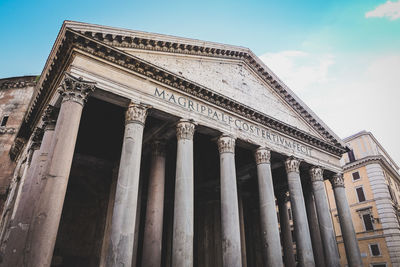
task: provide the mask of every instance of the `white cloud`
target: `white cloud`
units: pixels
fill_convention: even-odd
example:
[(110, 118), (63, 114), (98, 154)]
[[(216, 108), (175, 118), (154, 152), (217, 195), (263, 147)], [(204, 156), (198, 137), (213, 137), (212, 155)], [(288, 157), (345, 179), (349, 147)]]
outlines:
[(389, 17), (390, 20), (395, 20), (400, 18), (400, 0), (396, 2), (387, 1), (386, 3), (385, 3), (378, 6), (373, 10), (366, 13), (365, 16), (366, 18), (377, 17), (381, 18), (384, 17)]
[(397, 163), (400, 164), (400, 142), (398, 136), (400, 129), (399, 117), (400, 109), (398, 102), (400, 98), (400, 53), (374, 55), (373, 58), (363, 55), (322, 55), (297, 51), (281, 51), (283, 52), (265, 54), (260, 57), (308, 106), (336, 133), (343, 138), (365, 129), (373, 133)]
[(300, 90), (306, 90), (312, 85), (323, 83), (328, 81), (328, 72), (329, 68), (334, 62), (334, 57), (330, 54), (324, 54), (320, 55), (310, 54), (306, 52), (297, 50), (291, 50), (287, 51), (283, 51), (276, 53), (266, 53), (259, 57), (291, 88), (294, 88)]

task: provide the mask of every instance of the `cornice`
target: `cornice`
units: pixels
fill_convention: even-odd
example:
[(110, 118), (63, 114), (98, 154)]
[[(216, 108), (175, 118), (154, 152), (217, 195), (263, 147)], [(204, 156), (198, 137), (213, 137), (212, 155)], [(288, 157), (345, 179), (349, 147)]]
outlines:
[(368, 156), (347, 164), (343, 166), (343, 171), (345, 172), (353, 170), (372, 163), (377, 163), (382, 164), (385, 168), (391, 172), (391, 174), (397, 178), (400, 183), (400, 174), (392, 167), (384, 156), (380, 155), (374, 155), (372, 156)]
[[(123, 42), (126, 38), (110, 35), (108, 43), (104, 41), (104, 37), (100, 34), (94, 34), (87, 32), (83, 34), (67, 28), (63, 28), (64, 34), (57, 39), (57, 49), (53, 47), (52, 54), (53, 60), (48, 60), (44, 71), (37, 87), (36, 94), (28, 110), (23, 126), (18, 135), (26, 139), (31, 133), (45, 102), (49, 99), (54, 87), (58, 86), (60, 77), (65, 69), (68, 61), (72, 56), (72, 50), (77, 49), (125, 68), (164, 84), (168, 87), (172, 87), (209, 102), (273, 129), (284, 133), (291, 137), (339, 156), (345, 152), (345, 148), (320, 125), (316, 128), (332, 142), (322, 140), (292, 126), (265, 115), (241, 103), (194, 82), (118, 49), (110, 45), (111, 40), (119, 40)], [(281, 95), (295, 108), (313, 125), (317, 127), (316, 120), (297, 103), (284, 88), (247, 53), (220, 49), (211, 49), (189, 46), (180, 46), (175, 49), (172, 44), (149, 41), (149, 44), (153, 47), (158, 45), (169, 46), (173, 49), (188, 53), (204, 53), (209, 55), (241, 59), (254, 69)], [(130, 38), (131, 43), (135, 44), (135, 39)]]
[(29, 87), (35, 86), (36, 84), (36, 80), (35, 82), (36, 76), (23, 76), (21, 77), (16, 77), (0, 79), (0, 90), (13, 89)]

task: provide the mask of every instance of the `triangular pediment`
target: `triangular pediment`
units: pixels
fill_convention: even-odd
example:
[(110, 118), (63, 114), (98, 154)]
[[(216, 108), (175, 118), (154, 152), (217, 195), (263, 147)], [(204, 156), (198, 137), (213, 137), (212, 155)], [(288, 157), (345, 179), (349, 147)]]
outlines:
[(302, 119), (300, 115), (255, 74), (245, 63), (238, 60), (226, 60), (218, 58), (204, 58), (193, 56), (188, 56), (170, 53), (154, 53), (132, 49), (123, 49), (128, 53), (192, 81), (216, 92), (240, 102), (264, 114), (308, 133), (319, 138), (324, 138)]

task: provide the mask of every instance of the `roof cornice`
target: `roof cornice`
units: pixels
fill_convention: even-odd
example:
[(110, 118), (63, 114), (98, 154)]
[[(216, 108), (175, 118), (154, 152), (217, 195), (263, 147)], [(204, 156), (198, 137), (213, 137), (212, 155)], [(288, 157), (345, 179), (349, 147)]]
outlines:
[[(46, 66), (43, 71), (41, 79), (38, 84), (35, 97), (32, 101), (25, 118), (24, 124), (18, 135), (26, 139), (32, 131), (34, 126), (38, 121), (40, 112), (48, 101), (54, 88), (58, 85), (66, 66), (67, 61), (71, 58), (73, 49), (78, 49), (123, 67), (169, 86), (188, 93), (205, 100), (260, 123), (268, 127), (285, 133), (290, 136), (324, 150), (338, 156), (345, 152), (344, 148), (339, 142), (331, 143), (313, 136), (299, 129), (274, 119), (238, 102), (175, 74), (118, 49), (103, 41), (93, 38), (97, 34), (80, 33), (63, 26), (64, 34), (58, 36), (55, 46), (52, 51), (51, 55), (54, 59), (46, 61)], [(247, 53), (239, 54), (220, 51), (212, 50), (224, 57), (237, 57), (254, 67), (260, 67), (259, 71), (265, 73), (265, 78), (270, 84), (274, 85), (278, 82), (272, 79), (272, 76), (263, 71), (261, 66), (255, 63)], [(275, 88), (289, 99), (294, 99), (289, 97), (287, 92), (280, 86), (276, 86)], [(298, 103), (290, 104), (295, 107), (301, 107)], [(331, 140), (336, 140), (326, 132), (324, 136), (330, 136)], [(208, 53), (213, 53), (210, 49)]]
[(0, 90), (13, 89), (20, 88), (31, 87), (36, 85), (36, 76), (22, 76), (20, 77), (15, 77), (0, 79)]
[(368, 164), (374, 163), (378, 163), (383, 165), (392, 175), (396, 177), (399, 183), (400, 181), (400, 175), (387, 160), (383, 155), (375, 155), (371, 156), (368, 156), (347, 164), (343, 166), (343, 169), (346, 173), (346, 171), (350, 171), (361, 167)]

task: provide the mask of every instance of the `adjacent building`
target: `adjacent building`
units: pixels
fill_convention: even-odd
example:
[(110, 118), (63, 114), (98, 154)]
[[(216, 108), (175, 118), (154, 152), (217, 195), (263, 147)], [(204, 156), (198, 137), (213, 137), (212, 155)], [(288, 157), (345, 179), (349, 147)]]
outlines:
[[(400, 212), (400, 179), (399, 168), (381, 145), (370, 132), (362, 131), (343, 140), (350, 149), (343, 157), (341, 162), (344, 170), (344, 178), (347, 198), (350, 206), (351, 214), (359, 245), (364, 266), (372, 266), (376, 267), (391, 266), (400, 266), (400, 225), (399, 220)], [(346, 266), (347, 262), (340, 228), (333, 193), (328, 184), (326, 185), (341, 258), (341, 265)]]

